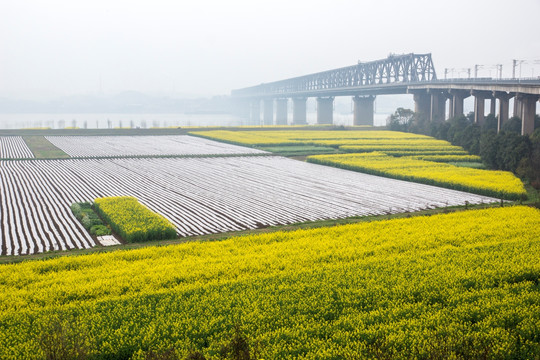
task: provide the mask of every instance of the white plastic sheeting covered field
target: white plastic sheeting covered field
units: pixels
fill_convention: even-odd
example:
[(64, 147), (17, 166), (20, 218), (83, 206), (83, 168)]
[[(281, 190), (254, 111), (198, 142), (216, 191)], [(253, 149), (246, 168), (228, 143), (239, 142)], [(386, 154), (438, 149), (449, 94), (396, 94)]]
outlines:
[(9, 159), (34, 158), (34, 155), (21, 136), (0, 136), (0, 158)]
[(155, 156), (178, 155), (207, 155), (256, 154), (264, 154), (265, 152), (260, 150), (218, 142), (206, 139), (185, 135), (177, 135), (173, 136), (45, 136), (50, 142), (72, 157), (106, 157), (129, 156)]
[(97, 197), (126, 195), (135, 196), (145, 205), (168, 218), (177, 228), (178, 235), (185, 236), (231, 231), (313, 220), (398, 212), (471, 203), (491, 202), (496, 200), (487, 197), (425, 185), (390, 179), (278, 157), (222, 157), (224, 158), (83, 159), (0, 161), (0, 239), (2, 255), (26, 254), (59, 249), (86, 248), (94, 246), (94, 242), (71, 213), (70, 206), (73, 202), (90, 201)]

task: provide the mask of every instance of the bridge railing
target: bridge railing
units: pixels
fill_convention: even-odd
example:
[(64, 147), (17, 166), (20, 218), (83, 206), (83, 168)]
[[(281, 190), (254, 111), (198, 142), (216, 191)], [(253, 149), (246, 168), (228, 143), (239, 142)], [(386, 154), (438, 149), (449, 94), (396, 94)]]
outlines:
[(504, 84), (530, 84), (534, 85), (536, 84), (540, 85), (540, 77), (520, 78), (501, 78), (503, 79), (488, 77), (484, 77), (480, 78), (456, 78), (440, 79), (432, 80), (433, 83), (486, 83), (495, 84), (499, 83)]

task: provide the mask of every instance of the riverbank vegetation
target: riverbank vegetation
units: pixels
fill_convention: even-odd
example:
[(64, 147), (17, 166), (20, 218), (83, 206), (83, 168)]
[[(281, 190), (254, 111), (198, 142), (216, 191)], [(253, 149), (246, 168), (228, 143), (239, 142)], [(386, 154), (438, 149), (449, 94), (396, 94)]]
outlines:
[(535, 132), (530, 135), (521, 135), (521, 119), (517, 117), (512, 117), (502, 126), (501, 131), (497, 133), (497, 118), (492, 114), (488, 115), (482, 125), (474, 124), (474, 113), (470, 113), (466, 116), (459, 116), (444, 122), (431, 123), (421, 116), (409, 110), (400, 108), (387, 120), (389, 129), (434, 136), (439, 139), (446, 140), (457, 146), (461, 146), (471, 154), (479, 156), (489, 169), (511, 171), (532, 185), (536, 190), (540, 192), (540, 118), (537, 114), (535, 121)]

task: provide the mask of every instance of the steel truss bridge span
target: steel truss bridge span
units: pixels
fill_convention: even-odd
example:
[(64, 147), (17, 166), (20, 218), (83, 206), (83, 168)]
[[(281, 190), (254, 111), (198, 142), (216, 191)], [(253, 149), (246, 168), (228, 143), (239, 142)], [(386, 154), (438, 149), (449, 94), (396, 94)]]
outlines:
[[(327, 96), (337, 96), (355, 94), (363, 91), (387, 93), (403, 93), (407, 90), (405, 84), (433, 81), (437, 79), (432, 59), (430, 54), (411, 54), (402, 55), (391, 55), (386, 59), (362, 63), (355, 65), (321, 72), (269, 83), (232, 91), (232, 96), (239, 98), (264, 97), (315, 96), (323, 93)], [(403, 90), (399, 88), (398, 84), (403, 84)]]
[[(510, 98), (513, 105), (513, 115), (522, 119), (522, 134), (531, 134), (534, 130), (534, 121), (537, 103), (540, 98), (540, 78), (528, 79), (498, 79), (486, 78), (450, 79), (438, 80), (430, 54), (392, 55), (385, 59), (355, 65), (231, 91), (235, 101), (238, 115), (248, 120), (250, 125), (286, 125), (290, 123), (288, 117), (288, 99), (292, 99), (292, 124), (307, 124), (306, 103), (308, 97), (317, 97), (317, 124), (333, 124), (333, 101), (336, 96), (353, 96), (354, 110), (353, 125), (373, 125), (374, 115), (374, 101), (377, 95), (410, 94), (414, 96), (415, 112), (430, 121), (443, 121), (448, 118), (463, 115), (464, 99), (474, 95), (474, 104), (475, 122), (481, 125), (485, 122), (485, 102), (490, 101), (490, 114), (497, 114), (498, 122), (497, 129), (501, 129), (503, 124), (509, 120)], [(263, 122), (260, 121), (261, 109), (261, 101), (264, 105)]]

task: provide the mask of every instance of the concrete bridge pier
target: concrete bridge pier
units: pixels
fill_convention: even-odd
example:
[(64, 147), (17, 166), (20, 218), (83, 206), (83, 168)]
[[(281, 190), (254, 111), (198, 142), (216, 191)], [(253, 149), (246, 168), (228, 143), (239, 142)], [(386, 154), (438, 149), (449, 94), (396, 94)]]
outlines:
[(496, 98), (492, 96), (490, 100), (490, 113), (488, 114), (496, 115)]
[(306, 104), (307, 98), (293, 98), (293, 124), (296, 125), (303, 125), (307, 124), (307, 117)]
[(318, 97), (317, 100), (317, 124), (333, 124), (333, 113), (334, 97), (326, 97), (328, 98)]
[(456, 90), (452, 89), (448, 92), (452, 95), (453, 99), (452, 104), (453, 102), (453, 109), (452, 111), (453, 117), (459, 116), (463, 116), (464, 114), (464, 109), (463, 111), (464, 105), (464, 99), (470, 96), (470, 92), (463, 90)]
[(287, 110), (288, 103), (288, 99), (286, 98), (280, 98), (276, 99), (276, 125), (287, 125), (288, 123), (288, 108)]
[(515, 98), (514, 96), (513, 115), (514, 117), (518, 117), (522, 118), (522, 109), (521, 94), (516, 93)]
[(353, 96), (354, 112), (353, 125), (357, 126), (360, 125), (367, 125), (374, 126), (374, 104), (375, 96), (370, 95), (368, 96)]
[(477, 95), (474, 100), (474, 122), (479, 125), (481, 126), (484, 124), (485, 120), (485, 114), (484, 116), (485, 108), (485, 98), (481, 96)]
[(431, 115), (431, 96), (426, 92), (421, 91), (423, 92), (415, 92), (413, 93), (413, 97), (415, 105), (415, 113), (420, 115), (422, 117), (429, 119)]
[(445, 120), (445, 113), (446, 99), (447, 97), (445, 93), (441, 91), (432, 91), (431, 94), (431, 101), (430, 122), (441, 122)]
[(514, 96), (510, 94), (505, 92), (493, 91), (493, 97), (499, 100), (498, 119), (497, 132), (499, 132), (504, 124), (508, 121), (509, 117), (509, 99)]
[(448, 119), (452, 119), (454, 116), (454, 105), (453, 96), (449, 95), (448, 98), (448, 104), (449, 102), (448, 109)]
[(264, 126), (265, 125), (273, 125), (273, 109), (274, 103), (273, 99), (264, 99), (263, 121)]
[(490, 93), (483, 91), (476, 91), (472, 90), (470, 94), (474, 96), (474, 122), (482, 127), (485, 121), (485, 100), (491, 97)]
[(250, 106), (250, 125), (260, 125), (260, 99), (255, 99), (251, 101)]
[(522, 112), (522, 128), (521, 135), (531, 135), (534, 131), (534, 120), (536, 112), (536, 104), (539, 99), (539, 95), (528, 95), (524, 94), (521, 96)]

